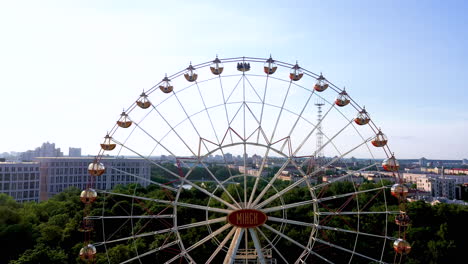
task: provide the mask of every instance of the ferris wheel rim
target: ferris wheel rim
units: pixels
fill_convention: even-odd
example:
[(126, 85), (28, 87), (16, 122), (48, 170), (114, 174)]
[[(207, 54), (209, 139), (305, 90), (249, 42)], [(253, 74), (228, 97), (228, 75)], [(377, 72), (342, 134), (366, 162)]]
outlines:
[[(244, 61), (257, 62), (261, 63), (264, 62), (263, 59), (259, 58), (242, 57), (239, 57), (235, 58), (221, 59), (220, 61), (224, 63), (229, 63), (241, 61), (244, 62)], [(177, 231), (175, 235), (179, 238), (177, 243), (181, 245), (181, 248), (182, 252), (187, 252), (185, 253), (179, 253), (185, 258), (187, 258), (186, 254), (191, 259), (183, 244), (183, 240), (181, 239), (180, 235)], [(228, 143), (228, 145), (221, 146), (223, 145), (221, 143), (218, 148), (212, 150), (203, 155), (203, 158), (200, 159), (200, 155), (198, 156), (199, 158), (199, 162), (210, 155), (210, 154), (214, 153), (220, 149), (227, 147), (231, 147)], [(175, 203), (172, 205), (175, 213), (173, 218), (174, 225), (177, 229), (177, 207), (181, 205)], [(353, 250), (351, 251), (353, 252), (350, 259), (350, 262), (355, 253), (359, 256), (360, 254), (356, 252), (355, 251), (357, 241), (359, 234), (366, 234), (358, 231), (356, 234), (356, 237)], [(176, 197), (176, 201), (179, 201), (178, 200), (182, 186), (187, 180), (185, 176), (184, 176), (179, 188), (178, 187)], [(175, 74), (168, 76), (169, 79), (173, 79), (182, 76), (185, 70), (181, 70), (183, 71), (178, 72)], [(211, 62), (207, 62), (199, 64), (193, 66), (198, 69), (201, 68), (208, 67)], [(163, 82), (161, 81), (149, 90), (147, 92), (148, 96), (149, 95), (155, 91), (158, 86)], [(319, 76), (302, 68), (301, 69), (305, 71), (305, 74), (311, 76), (309, 77), (315, 78)], [(289, 66), (293, 66), (292, 64), (282, 63), (284, 62), (274, 61), (280, 66), (286, 67)], [(185, 122), (190, 119), (190, 117), (186, 112), (187, 118), (180, 121), (180, 123), (175, 125), (174, 127), (176, 127), (180, 124)], [(133, 234), (133, 198), (132, 201), (132, 212), (130, 221), (132, 222), (132, 236)], [(207, 112), (207, 108), (205, 104), (205, 109), (203, 109), (196, 113), (194, 113), (190, 116), (193, 116), (203, 112)], [(250, 142), (245, 142), (244, 140), (244, 143), (234, 143), (230, 144), (233, 146), (238, 145), (244, 145), (252, 143)], [(135, 108), (135, 104), (132, 105), (132, 106), (128, 108), (125, 112), (129, 113)], [(312, 239), (314, 244), (316, 241), (316, 236), (315, 238), (311, 232), (311, 234), (309, 242), (309, 244)], [(363, 139), (363, 144), (367, 146), (368, 148), (368, 144), (370, 141), (370, 139)], [(352, 100), (353, 104), (350, 104), (354, 107), (359, 109), (363, 109)], [(327, 80), (329, 82), (336, 92), (341, 90), (333, 84)], [(384, 246), (385, 248), (385, 243), (387, 239), (391, 239), (390, 236), (389, 238), (385, 232)], [(190, 85), (183, 89), (187, 89), (195, 85), (198, 86), (198, 84), (195, 80), (195, 84)], [(221, 76), (216, 76), (207, 80), (206, 81), (214, 80), (217, 78), (221, 78)], [(312, 252), (313, 245), (311, 245), (308, 254), (314, 254), (314, 252)], [(119, 146), (120, 144), (122, 148), (125, 147), (125, 141), (124, 143), (116, 142)], [(281, 149), (276, 151), (278, 153), (283, 153), (285, 157), (288, 157), (289, 155), (284, 154)], [(264, 205), (270, 204), (268, 203), (265, 204), (263, 201), (261, 204), (260, 202), (260, 209), (262, 209)], [(242, 74), (235, 74), (231, 76), (236, 76), (240, 75), (245, 76), (245, 75), (249, 76), (250, 75), (244, 73)], [(262, 145), (265, 147), (269, 150), (271, 149), (275, 151), (275, 149), (271, 148), (271, 146)], [(356, 190), (356, 186), (354, 184), (353, 186), (355, 189), (355, 194), (356, 192), (358, 194), (362, 192)], [(356, 129), (355, 125), (352, 122), (352, 118), (349, 123), (351, 125)], [(377, 127), (373, 124), (373, 123), (371, 118), (371, 124), (370, 122), (371, 128)], [(177, 99), (177, 93), (178, 92), (174, 91), (171, 96), (174, 95)], [(215, 107), (219, 107), (223, 105), (227, 105), (225, 101), (223, 104), (216, 105)], [(112, 136), (116, 129), (113, 129), (117, 127), (114, 127), (111, 131), (111, 136)], [(333, 103), (329, 102), (331, 106), (331, 108), (336, 108)], [(310, 187), (308, 180), (306, 180), (302, 182), (304, 182)], [(164, 100), (164, 101), (160, 102), (160, 104), (164, 103), (169, 97)], [(390, 150), (387, 144), (386, 148), (388, 148), (388, 153), (390, 153)], [(380, 262), (382, 261), (383, 253), (383, 249), (382, 252), (382, 257), (380, 258)], [(386, 197), (385, 199), (385, 206), (387, 209)], [(141, 156), (146, 160), (150, 161), (149, 160), (148, 158)], [(388, 220), (385, 221), (386, 227), (388, 224)], [(132, 129), (137, 129), (137, 125), (134, 125), (136, 126)], [(337, 109), (340, 114), (342, 114), (340, 110), (338, 109)], [(164, 141), (164, 137), (160, 140), (160, 141)], [(135, 250), (137, 251), (137, 255), (138, 257), (138, 252), (135, 246)], [(332, 144), (333, 146), (333, 143), (330, 138), (331, 145)], [(214, 198), (211, 196), (209, 196), (209, 199)], [(290, 83), (299, 86), (293, 82)], [(170, 191), (174, 191), (174, 187), (173, 189), (170, 189)], [(384, 231), (387, 232), (387, 226)], [(257, 229), (261, 232), (260, 228), (255, 228)], [(173, 157), (177, 159), (177, 156), (173, 156)], [(136, 186), (134, 192), (135, 195), (136, 190)], [(296, 184), (293, 188), (298, 185), (300, 184)], [(388, 210), (386, 210), (385, 213), (388, 213)], [(245, 99), (244, 101), (244, 105), (246, 103)], [(223, 186), (222, 182), (221, 184), (221, 188)], [(168, 189), (173, 187), (166, 187)], [(369, 151), (371, 154), (372, 155), (372, 151)], [(254, 200), (254, 205), (257, 205), (256, 204)], [(287, 111), (287, 108), (283, 110)], [(304, 174), (303, 177), (306, 174), (302, 173), (300, 174)], [(253, 198), (253, 195), (249, 196)], [(206, 213), (208, 213), (208, 210), (206, 210)], [(359, 219), (358, 221), (358, 227), (359, 225)], [(274, 244), (269, 242), (268, 244)], [(305, 247), (308, 249), (309, 247), (310, 246)], [(375, 258), (371, 260), (375, 261)], [(213, 107), (215, 106), (209, 106), (211, 107), (209, 108)], [(218, 184), (216, 188), (220, 187), (218, 186)], [(106, 254), (107, 252), (107, 247), (106, 249)], [(141, 264), (141, 260), (139, 259), (139, 260)], [(277, 77), (273, 77), (271, 78), (275, 78)], [(303, 87), (303, 89), (307, 89), (305, 88)], [(387, 157), (389, 156), (387, 153)], [(259, 177), (257, 177), (258, 181)], [(357, 214), (358, 216), (359, 218), (359, 214)], [(265, 104), (264, 102), (261, 103)], [(374, 165), (371, 166), (375, 166), (375, 163)], [(137, 124), (137, 122), (134, 123)], [(239, 205), (238, 208), (240, 208)], [(106, 243), (103, 244), (106, 245)], [(267, 78), (269, 77), (268, 75)], [(360, 134), (359, 135), (362, 137)], [(131, 136), (130, 134), (129, 137)], [(258, 142), (257, 145), (258, 147)], [(215, 192), (214, 190), (213, 193)], [(359, 207), (359, 202), (358, 205)]]

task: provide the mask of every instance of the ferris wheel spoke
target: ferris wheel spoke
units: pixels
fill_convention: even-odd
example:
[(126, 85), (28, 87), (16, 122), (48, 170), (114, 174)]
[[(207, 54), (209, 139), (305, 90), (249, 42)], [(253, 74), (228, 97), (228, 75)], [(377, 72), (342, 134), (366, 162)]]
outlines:
[(289, 163), (290, 165), (291, 158), (288, 158), (287, 160), (278, 171), (272, 178), (259, 194), (251, 205), (252, 208), (258, 208), (257, 204), (263, 197), (266, 193), (273, 185), (273, 184), (278, 176), (279, 176), (286, 167)]
[[(229, 120), (228, 124), (229, 128), (233, 129), (231, 127), (231, 125), (234, 121), (239, 113), (241, 109), (243, 109), (245, 102), (239, 102), (241, 103), (236, 102), (231, 104), (235, 105), (233, 104), (239, 104), (239, 108), (237, 108), (236, 112), (234, 114), (230, 120)], [(242, 137), (241, 136), (237, 134), (238, 137), (242, 139)]]
[(261, 165), (259, 169), (258, 175), (256, 175), (256, 178), (254, 184), (248, 203), (247, 208), (251, 208), (253, 200), (254, 197), (257, 189), (258, 184), (263, 172), (264, 166), (265, 168), (266, 160), (267, 159), (270, 149), (270, 147), (268, 146), (265, 154), (263, 158), (262, 157), (262, 161)]
[[(261, 112), (260, 116), (259, 125), (261, 127), (263, 119), (264, 108), (265, 104), (266, 95), (268, 86), (269, 75), (267, 75), (265, 83), (265, 86), (263, 96), (263, 100), (261, 100), (262, 104), (261, 108)], [(259, 142), (260, 136), (260, 130), (259, 133), (257, 137), (257, 143)]]
[[(123, 221), (123, 223), (119, 225), (119, 227), (115, 229), (115, 230), (111, 235), (107, 237), (107, 239), (111, 239), (115, 235), (130, 221), (130, 219), (126, 219), (124, 223)], [(103, 233), (104, 235), (104, 231), (103, 229)]]
[[(274, 200), (288, 192), (303, 183), (307, 178), (308, 177), (304, 177), (285, 188), (275, 194), (256, 206), (255, 209), (260, 209)], [(332, 164), (355, 150), (372, 139), (373, 138), (369, 138), (368, 140), (363, 142), (359, 144), (340, 156), (335, 158), (331, 161), (322, 167), (326, 167)], [(315, 170), (312, 174), (307, 176), (310, 177), (315, 175), (321, 170)], [(274, 176), (272, 180), (276, 179)], [(313, 188), (317, 186), (312, 187)], [(256, 204), (255, 202), (254, 205)]]
[(247, 81), (250, 87), (254, 92), (261, 102), (263, 102), (262, 98), (260, 96), (254, 87), (251, 83), (248, 77), (246, 76), (248, 75), (244, 75), (245, 80)]
[(236, 230), (233, 238), (227, 252), (223, 263), (226, 264), (230, 264), (234, 263), (236, 255), (242, 239), (245, 229), (243, 228), (236, 227), (235, 230)]
[(235, 205), (239, 208), (241, 207), (237, 201), (227, 190), (224, 186), (218, 179), (211, 171), (206, 165), (203, 161), (200, 161), (200, 165), (201, 163), (202, 165), (208, 173), (222, 190), (225, 192)]
[(243, 203), (244, 201), (244, 207), (247, 203), (247, 173), (246, 175), (247, 169), (247, 146), (244, 141), (243, 147), (244, 151), (243, 160), (244, 170), (245, 172), (243, 177), (244, 181), (244, 198)]
[(233, 227), (231, 230), (228, 234), (218, 246), (216, 249), (209, 258), (206, 262), (206, 264), (207, 264), (211, 263), (216, 256), (221, 250), (225, 245), (231, 238), (234, 234), (237, 228)]
[(363, 215), (382, 214), (399, 214), (402, 212), (398, 211), (338, 211), (336, 212), (315, 212), (315, 214), (320, 215), (328, 216), (329, 215), (333, 216), (334, 215)]
[(381, 186), (383, 187), (379, 187), (365, 190), (360, 190), (352, 192), (341, 194), (325, 197), (317, 199), (316, 202), (323, 202), (325, 201), (337, 199), (349, 196), (352, 196), (364, 193), (378, 191), (389, 188), (388, 186)]
[(314, 203), (318, 203), (322, 202), (341, 198), (349, 196), (357, 195), (363, 193), (377, 191), (388, 188), (388, 186), (384, 186), (382, 187), (352, 192), (343, 194), (335, 195), (317, 199), (313, 199), (294, 203), (288, 204), (272, 207), (262, 209), (262, 212), (267, 213), (283, 210), (289, 209), (302, 206), (310, 205)]
[(146, 181), (152, 184), (154, 184), (162, 188), (164, 188), (175, 192), (178, 190), (174, 188), (164, 184), (159, 183), (143, 177), (139, 176), (135, 174), (130, 173), (123, 170), (118, 169), (114, 167), (110, 167), (110, 169), (136, 178), (139, 179)]
[(196, 82), (196, 86), (201, 99), (204, 107), (204, 109), (207, 114), (207, 116), (210, 122), (210, 124), (216, 139), (218, 143), (219, 145), (220, 143), (219, 138), (217, 132), (215, 128), (210, 114), (207, 107), (203, 96), (200, 89), (198, 82)]
[(362, 257), (375, 262), (379, 263), (383, 263), (382, 261), (375, 259), (365, 255), (349, 249), (342, 247), (321, 239), (317, 238), (312, 238), (316, 241), (320, 243), (340, 250), (351, 254), (354, 255)]
[(223, 226), (207, 236), (200, 240), (183, 251), (179, 254), (175, 256), (171, 259), (164, 263), (168, 264), (173, 262), (174, 261), (187, 254), (194, 249), (198, 247), (215, 237), (223, 232), (231, 226), (229, 223), (228, 223)]
[(243, 81), (243, 77), (242, 74), (238, 81), (234, 87), (231, 91), (225, 102), (227, 103), (232, 95), (235, 91), (239, 85), (241, 81), (242, 79)]
[(84, 219), (89, 220), (111, 219), (129, 219), (127, 218), (134, 219), (155, 219), (172, 218), (175, 216), (171, 214), (159, 215), (155, 215), (157, 214), (153, 215), (135, 215), (115, 216), (90, 216), (84, 217)]
[(179, 230), (188, 229), (190, 228), (202, 226), (212, 224), (223, 222), (227, 221), (226, 220), (226, 217), (218, 217), (220, 218), (208, 219), (210, 220), (201, 221), (189, 224), (178, 226), (177, 227), (175, 230)]
[[(290, 137), (294, 131), (298, 123), (301, 119), (304, 112), (307, 106), (315, 91), (314, 89), (310, 94), (301, 111), (299, 115), (298, 114), (296, 120), (294, 124), (290, 130), (289, 134), (288, 132), (288, 137)], [(285, 142), (280, 149), (280, 151), (284, 151), (283, 150), (286, 145), (286, 142)]]
[[(134, 199), (145, 200), (163, 204), (174, 205), (178, 206), (191, 208), (194, 209), (205, 210), (213, 212), (223, 213), (227, 214), (231, 212), (232, 210), (225, 209), (213, 207), (208, 207), (206, 206), (187, 203), (175, 201), (172, 201), (157, 199), (150, 198), (138, 196), (111, 192), (107, 191), (99, 191), (97, 192), (108, 194), (125, 197)], [(232, 209), (236, 209), (235, 207)]]
[[(116, 239), (112, 240), (108, 240), (100, 243), (96, 243), (99, 245), (104, 244), (109, 244), (119, 242), (127, 241), (131, 239), (133, 239), (150, 236), (174, 232), (178, 232), (180, 230), (188, 229), (196, 227), (209, 225), (226, 221), (226, 217), (219, 217), (221, 218), (212, 219), (193, 223), (174, 227), (163, 229), (151, 232), (148, 232), (140, 234), (130, 236)], [(231, 224), (225, 224), (229, 226)]]
[[(261, 123), (260, 122), (256, 116), (253, 112), (251, 108), (249, 107), (249, 103), (252, 103), (250, 102), (245, 102), (245, 106), (246, 108), (254, 119), (257, 125), (258, 123), (259, 127), (261, 127)], [(257, 131), (252, 132), (254, 133)]]
[(316, 227), (317, 225), (313, 223), (307, 223), (305, 222), (288, 219), (281, 218), (270, 216), (269, 216), (267, 220), (270, 221), (283, 223), (288, 224), (296, 225), (301, 226), (312, 227)]
[(351, 233), (353, 234), (369, 236), (378, 238), (387, 239), (395, 239), (390, 237), (385, 236), (362, 232), (360, 231), (350, 230), (339, 228), (311, 223), (281, 218), (269, 216), (268, 221), (278, 222), (282, 223), (295, 225), (309, 227), (314, 227), (318, 229), (329, 230), (341, 232)]
[(339, 228), (321, 225), (316, 225), (317, 230), (318, 229), (335, 231), (340, 232), (350, 233), (358, 235), (362, 235), (379, 238), (384, 239), (386, 239), (395, 240), (395, 239), (391, 237), (373, 234), (359, 231), (350, 230)]
[[(229, 116), (227, 108), (225, 96), (223, 86), (222, 79), (220, 75), (219, 77), (220, 87), (223, 99), (223, 103), (225, 111), (227, 126), (228, 127), (230, 127)], [(229, 132), (231, 140), (231, 143), (233, 143), (233, 140), (232, 133), (230, 130)]]
[[(352, 177), (352, 174), (347, 174), (330, 180), (324, 183), (319, 184), (312, 187), (310, 188), (313, 190), (320, 189), (318, 188), (324, 187), (333, 183), (344, 179), (350, 177)], [(352, 172), (357, 172), (365, 170), (368, 168), (372, 167), (377, 165), (377, 163), (376, 163), (368, 166)]]
[(160, 251), (170, 247), (176, 245), (180, 242), (180, 240), (176, 240), (165, 244), (164, 245), (153, 249), (141, 254), (138, 254), (137, 256), (122, 262), (119, 263), (122, 264), (123, 264), (131, 262), (135, 260), (139, 260), (140, 258)]
[(258, 238), (256, 230), (251, 228), (248, 228), (248, 230), (252, 239), (257, 253), (257, 257), (260, 263), (262, 264), (266, 264), (265, 258), (262, 251), (262, 247), (260, 242)]
[[(304, 139), (298, 146), (296, 150), (293, 153), (293, 155), (296, 155), (304, 145), (310, 137), (321, 124), (325, 119), (333, 108), (335, 108), (334, 104), (331, 104), (330, 108), (327, 111), (316, 125), (314, 125), (314, 127)], [(335, 135), (335, 137), (345, 128), (353, 121), (351, 119), (351, 121), (347, 123), (343, 129)], [(318, 149), (314, 152), (313, 156), (314, 155), (319, 151), (322, 149)], [(329, 139), (328, 143), (330, 141)], [(325, 145), (322, 147), (323, 148)]]
[(289, 209), (302, 206), (310, 205), (314, 203), (316, 203), (316, 201), (312, 199), (313, 200), (307, 200), (305, 201), (288, 204), (272, 207), (262, 209), (261, 211), (265, 213), (275, 212), (277, 211)]
[[(190, 117), (196, 116), (197, 115), (205, 111), (217, 108), (225, 105), (224, 103), (219, 103), (221, 104), (214, 105), (201, 110), (190, 115)], [(169, 130), (159, 141), (154, 140), (158, 143), (153, 150), (148, 156), (150, 156), (159, 145), (161, 141), (165, 139), (171, 132), (173, 130)], [(186, 118), (184, 119), (174, 126), (174, 128), (176, 128), (187, 120), (189, 118)], [(165, 148), (166, 151), (171, 152), (166, 148)], [(172, 152), (171, 155), (173, 155)], [(240, 103), (242, 102), (237, 102)]]
[[(321, 147), (314, 151), (315, 152), (311, 155), (314, 156), (322, 150), (329, 144), (340, 134), (351, 124), (352, 124), (353, 120), (352, 120), (349, 122), (340, 130), (334, 135), (330, 138), (328, 139), (326, 143), (321, 146)], [(299, 151), (302, 146), (303, 145), (299, 146), (295, 153), (297, 153), (297, 151)], [(366, 143), (368, 142), (366, 141), (365, 141)]]
[[(243, 146), (244, 152), (243, 159), (244, 169), (246, 172), (247, 168), (247, 146), (245, 142), (247, 138), (246, 131), (246, 106), (245, 99), (246, 101), (245, 94), (245, 73), (243, 73), (243, 86), (242, 84), (243, 92), (243, 139), (244, 143)], [(248, 174), (244, 173), (244, 198), (243, 203), (244, 207), (246, 206), (247, 202), (247, 175)]]
[(277, 127), (281, 118), (284, 107), (285, 104), (289, 94), (290, 89), (292, 84), (292, 79), (289, 83), (288, 90), (287, 88), (286, 94), (283, 100), (282, 107), (281, 105), (280, 111), (277, 118), (275, 123), (274, 128), (271, 135), (270, 142), (273, 142), (273, 139), (276, 132)]
[(268, 238), (260, 228), (256, 227), (256, 229), (268, 243), (272, 248), (281, 258), (284, 262), (284, 263), (288, 263), (288, 262), (285, 258), (272, 242)]
[[(156, 107), (153, 106), (153, 108), (159, 115), (169, 127), (171, 131), (175, 132), (174, 133), (181, 141), (187, 148), (192, 154), (193, 156), (197, 156), (196, 154), (185, 141), (178, 133), (175, 129), (159, 111)], [(159, 145), (161, 143), (157, 141)], [(147, 134), (149, 134), (148, 132)]]
[(281, 232), (266, 224), (264, 224), (263, 227), (264, 227), (276, 234), (289, 241), (293, 244), (310, 253), (318, 257), (328, 263), (332, 263), (333, 264), (331, 261), (322, 256), (316, 252), (314, 252), (311, 248), (307, 247), (306, 247), (290, 237)]
[[(137, 127), (154, 141), (157, 143), (157, 147), (159, 145), (171, 155), (175, 158), (176, 157), (174, 153), (173, 154), (168, 148), (161, 144), (161, 142), (156, 139), (149, 133), (139, 125), (140, 124), (135, 123), (135, 130)], [(123, 143), (119, 142), (119, 141), (112, 138), (112, 141), (117, 144), (121, 146), (121, 147), (131, 151), (142, 158), (150, 162), (151, 162), (151, 160), (130, 148)]]
[[(121, 145), (125, 148), (137, 155), (147, 160), (154, 165), (162, 169), (178, 179), (181, 180), (181, 184), (186, 183), (190, 185), (194, 188), (204, 193), (210, 197), (224, 204), (230, 208), (236, 210), (234, 209), (238, 209), (236, 207), (217, 196), (209, 192), (203, 188), (192, 182), (188, 180), (184, 177), (182, 177), (157, 163), (151, 160), (147, 159), (137, 152), (124, 145)], [(189, 172), (193, 170), (194, 168), (193, 166)], [(188, 176), (188, 172), (186, 176)]]
[[(174, 95), (177, 100), (177, 101), (182, 109), (186, 116), (186, 117), (189, 121), (199, 138), (202, 138), (198, 130), (194, 124), (192, 120), (185, 109), (185, 108), (178, 98), (177, 93), (174, 92)], [(209, 153), (210, 151), (207, 146), (205, 142), (203, 141), (202, 141), (205, 148)]]

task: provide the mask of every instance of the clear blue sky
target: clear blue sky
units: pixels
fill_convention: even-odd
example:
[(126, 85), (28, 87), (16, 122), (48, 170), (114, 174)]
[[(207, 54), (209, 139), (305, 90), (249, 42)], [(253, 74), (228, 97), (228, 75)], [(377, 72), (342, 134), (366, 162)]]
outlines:
[(0, 1), (0, 108), (2, 115), (0, 151), (23, 151), (34, 148), (46, 141), (54, 142), (63, 149), (80, 146), (86, 154), (95, 154), (102, 137), (115, 121), (121, 109), (128, 106), (139, 92), (152, 86), (160, 80), (165, 73), (173, 73), (185, 67), (189, 61), (196, 63), (211, 60), (217, 53), (221, 57), (251, 56), (266, 57), (270, 54), (281, 60), (291, 62), (298, 60), (302, 66), (316, 72), (321, 72), (336, 84), (353, 92), (353, 98), (366, 107), (388, 136), (393, 150), (402, 158), (462, 159), (468, 157), (468, 73), (468, 3), (464, 1), (199, 1), (62, 1)]

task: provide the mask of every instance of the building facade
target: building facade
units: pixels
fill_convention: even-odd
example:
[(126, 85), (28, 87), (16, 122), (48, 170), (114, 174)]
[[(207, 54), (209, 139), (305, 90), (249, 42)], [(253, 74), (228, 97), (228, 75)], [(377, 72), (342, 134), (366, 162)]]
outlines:
[(10, 195), (18, 202), (35, 201), (39, 201), (40, 179), (39, 162), (0, 162), (0, 193), (4, 193)]
[[(40, 163), (40, 196), (39, 200), (45, 200), (60, 192), (72, 186), (81, 189), (87, 188), (90, 178), (87, 168), (90, 163), (94, 161), (94, 157), (60, 157), (56, 158), (50, 157), (40, 157), (35, 159)], [(144, 159), (134, 158), (103, 158), (99, 161), (106, 167), (106, 172), (102, 175), (94, 178), (94, 188), (100, 190), (109, 190), (120, 184), (124, 185), (132, 183), (138, 183), (145, 187), (149, 185), (150, 175), (151, 171), (149, 162)]]
[(432, 178), (431, 195), (434, 197), (445, 197), (449, 199), (455, 199), (456, 197), (455, 179), (439, 178), (434, 178), (433, 180)]
[(33, 161), (34, 158), (39, 157), (62, 157), (63, 155), (60, 148), (55, 148), (55, 143), (51, 143), (47, 142), (42, 144), (42, 146), (37, 148), (33, 150), (29, 150), (20, 154), (20, 160), (23, 161)]
[(74, 148), (70, 147), (69, 150), (69, 155), (67, 156), (72, 157), (81, 157), (81, 148)]

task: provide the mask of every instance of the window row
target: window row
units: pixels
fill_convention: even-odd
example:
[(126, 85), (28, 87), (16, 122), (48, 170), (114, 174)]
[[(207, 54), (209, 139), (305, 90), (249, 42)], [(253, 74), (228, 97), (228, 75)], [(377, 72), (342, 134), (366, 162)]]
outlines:
[(39, 189), (39, 182), (37, 181), (35, 182), (22, 182), (4, 183), (0, 183), (0, 190), (4, 190), (6, 191), (10, 190), (15, 191), (13, 190), (30, 189)]
[(0, 172), (30, 172), (39, 171), (39, 167), (0, 167)]
[(20, 181), (39, 180), (40, 176), (39, 173), (6, 173), (4, 174), (0, 174), (0, 181)]

